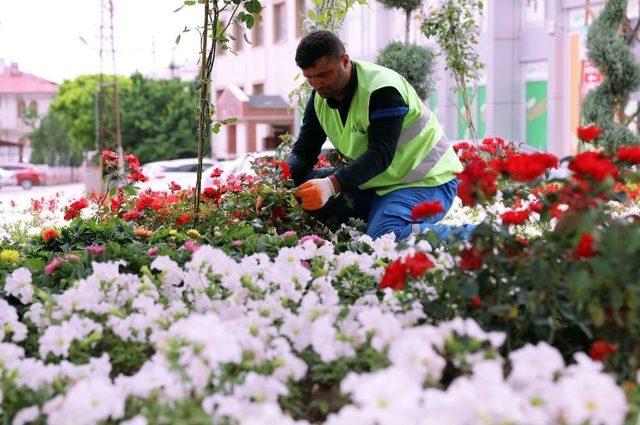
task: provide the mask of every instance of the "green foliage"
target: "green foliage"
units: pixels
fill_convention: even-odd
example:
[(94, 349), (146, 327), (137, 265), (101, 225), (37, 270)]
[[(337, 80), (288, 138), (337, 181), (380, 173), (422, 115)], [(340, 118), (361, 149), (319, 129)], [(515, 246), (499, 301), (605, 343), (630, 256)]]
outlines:
[(380, 53), (376, 59), (376, 63), (380, 65), (391, 69), (397, 72), (405, 78), (417, 92), (418, 96), (422, 99), (426, 99), (433, 88), (433, 75), (435, 64), (434, 53), (428, 49), (414, 44), (408, 45), (398, 42), (392, 42), (385, 47)]
[(175, 79), (167, 80), (154, 80), (146, 78), (140, 74), (131, 75), (129, 86), (121, 91), (123, 147), (126, 152), (135, 153), (140, 159), (142, 163), (169, 158), (195, 157), (197, 151), (196, 146), (197, 103), (198, 95), (192, 84)]
[(612, 150), (622, 145), (638, 144), (638, 139), (626, 127), (632, 117), (627, 117), (624, 110), (632, 93), (640, 87), (640, 66), (636, 63), (634, 55), (631, 49), (619, 32), (620, 27), (626, 19), (627, 0), (608, 0), (597, 19), (590, 26), (587, 36), (588, 59), (603, 73), (603, 81), (601, 85), (587, 94), (582, 105), (582, 115), (584, 123), (594, 123), (604, 130), (602, 138), (604, 147)]
[(463, 93), (463, 100), (465, 108), (465, 113), (462, 118), (470, 129), (473, 138), (477, 140), (477, 134), (474, 122), (472, 107), (473, 99), (469, 98), (467, 89), (469, 82), (479, 79), (479, 72), (484, 66), (481, 62), (475, 48), (478, 42), (479, 28), (475, 13), (483, 10), (484, 4), (482, 0), (444, 0), (440, 8), (435, 10), (422, 21), (421, 28), (425, 36), (435, 39), (445, 57), (446, 67), (453, 75), (456, 84), (455, 91)]
[(30, 136), (33, 151), (31, 161), (35, 163), (44, 163), (51, 166), (79, 166), (82, 162), (83, 148), (70, 139), (69, 134), (69, 130), (59, 112), (52, 111), (42, 119), (39, 126)]

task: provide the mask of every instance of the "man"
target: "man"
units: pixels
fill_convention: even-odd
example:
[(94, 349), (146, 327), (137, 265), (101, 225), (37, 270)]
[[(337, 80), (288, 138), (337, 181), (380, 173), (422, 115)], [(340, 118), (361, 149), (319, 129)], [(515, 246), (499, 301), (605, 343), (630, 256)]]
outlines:
[[(435, 115), (428, 110), (409, 83), (395, 71), (362, 61), (351, 60), (339, 38), (330, 31), (318, 30), (306, 35), (298, 44), (295, 61), (314, 90), (306, 107), (299, 136), (287, 161), (290, 167), (302, 208), (319, 217), (335, 216), (343, 221), (350, 217), (357, 217), (367, 221), (367, 233), (372, 239), (393, 231), (399, 240), (429, 228), (441, 232), (433, 224), (440, 220), (450, 208), (456, 193), (457, 181), (456, 174), (462, 171), (463, 167), (447, 139)], [(339, 152), (353, 162), (327, 177), (320, 178), (318, 170), (312, 170), (326, 138), (330, 140)], [(439, 201), (443, 209), (442, 213), (419, 220), (412, 219), (412, 207), (428, 201)], [(354, 202), (345, 202), (344, 197), (334, 198), (341, 192), (349, 194)]]

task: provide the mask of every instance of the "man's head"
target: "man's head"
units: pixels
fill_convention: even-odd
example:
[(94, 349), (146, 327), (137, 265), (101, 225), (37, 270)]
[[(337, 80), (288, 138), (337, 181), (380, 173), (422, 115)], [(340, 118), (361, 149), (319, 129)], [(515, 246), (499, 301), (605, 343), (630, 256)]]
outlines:
[(344, 44), (334, 33), (324, 30), (316, 30), (303, 37), (298, 46), (296, 52), (295, 60), (310, 84), (322, 98), (338, 98), (347, 86), (350, 78), (351, 66), (349, 57), (345, 52)]

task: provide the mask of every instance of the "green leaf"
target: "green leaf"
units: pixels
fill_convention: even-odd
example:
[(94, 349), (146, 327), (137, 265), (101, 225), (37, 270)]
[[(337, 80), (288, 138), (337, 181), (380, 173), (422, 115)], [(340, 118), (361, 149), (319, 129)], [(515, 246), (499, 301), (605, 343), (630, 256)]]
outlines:
[(175, 42), (175, 44), (178, 45), (181, 39), (181, 34), (180, 34), (176, 37)]
[(256, 0), (251, 0), (249, 1), (244, 3), (243, 5), (245, 9), (248, 12), (252, 14), (258, 14), (261, 12), (262, 8), (260, 1)]
[(191, 6), (192, 6), (196, 4), (196, 1), (194, 0), (184, 0), (184, 5)]

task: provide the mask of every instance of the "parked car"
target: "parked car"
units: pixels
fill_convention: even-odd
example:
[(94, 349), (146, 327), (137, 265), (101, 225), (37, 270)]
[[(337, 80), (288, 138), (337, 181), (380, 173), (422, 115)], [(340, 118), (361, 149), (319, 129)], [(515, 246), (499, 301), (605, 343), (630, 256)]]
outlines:
[(28, 190), (34, 185), (38, 185), (42, 184), (44, 177), (42, 173), (32, 164), (26, 163), (8, 163), (4, 164), (0, 164), (0, 169), (11, 172), (16, 175), (16, 184), (22, 187), (23, 189)]
[(12, 171), (8, 171), (2, 168), (0, 168), (0, 187), (7, 186), (13, 186), (17, 185), (17, 180), (15, 172)]
[[(168, 190), (170, 183), (174, 182), (184, 188), (191, 188), (196, 186), (197, 166), (198, 162), (197, 158), (181, 159), (151, 162), (142, 165), (142, 171), (145, 176), (148, 177), (148, 181), (139, 185), (143, 189), (149, 188), (157, 191)], [(203, 171), (219, 163), (218, 161), (207, 158), (203, 159)]]

